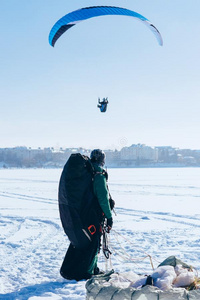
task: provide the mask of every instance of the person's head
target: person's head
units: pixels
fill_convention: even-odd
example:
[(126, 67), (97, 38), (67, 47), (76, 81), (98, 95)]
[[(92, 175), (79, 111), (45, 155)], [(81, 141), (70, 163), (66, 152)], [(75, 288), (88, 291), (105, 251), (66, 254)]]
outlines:
[(98, 149), (94, 149), (91, 153), (90, 157), (92, 162), (95, 163), (96, 163), (100, 166), (104, 166), (105, 162), (105, 157), (106, 157), (104, 152), (102, 150)]

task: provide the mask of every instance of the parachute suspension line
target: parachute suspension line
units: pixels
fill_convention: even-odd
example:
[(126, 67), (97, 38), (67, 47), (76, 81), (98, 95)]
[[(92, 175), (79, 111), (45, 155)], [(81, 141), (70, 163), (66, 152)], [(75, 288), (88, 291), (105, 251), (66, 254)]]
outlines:
[(129, 240), (127, 239), (123, 236), (115, 231), (114, 230), (116, 240), (117, 240), (119, 244), (121, 249), (129, 259), (130, 260), (136, 264), (135, 261), (142, 261), (148, 257), (150, 259), (150, 263), (153, 270), (154, 270), (154, 268), (151, 255), (150, 255), (143, 250), (141, 248), (140, 251), (141, 251), (147, 256), (140, 258), (140, 257), (133, 259), (124, 249), (119, 241), (118, 236), (117, 238), (117, 234), (122, 237), (128, 242), (130, 243), (128, 244), (134, 244)]
[[(151, 255), (150, 255), (142, 249), (138, 249), (146, 255), (143, 257), (132, 258), (127, 252), (121, 244), (118, 237), (120, 236), (130, 244), (134, 245), (135, 247), (135, 244), (133, 243), (128, 239), (116, 231), (112, 229), (113, 234), (114, 232), (115, 238), (115, 239), (117, 242), (121, 251), (121, 254), (118, 249), (118, 251), (116, 251), (112, 245), (114, 244), (110, 239), (110, 235), (108, 235), (106, 231), (106, 227), (104, 225), (103, 229), (102, 236), (102, 251), (104, 255), (105, 263), (105, 271), (108, 271), (108, 259), (109, 261), (109, 265), (110, 269), (113, 269), (112, 261), (111, 260), (111, 254), (113, 253), (120, 257), (124, 261), (128, 261), (126, 260), (133, 262), (137, 267), (141, 269), (141, 267), (137, 262), (145, 260), (147, 258), (149, 258), (152, 269), (153, 270), (155, 269), (153, 264), (153, 260)], [(111, 252), (109, 248), (110, 248), (111, 246), (112, 252)], [(155, 258), (154, 260), (158, 262)], [(144, 269), (143, 270), (145, 273)]]
[[(112, 230), (116, 235), (117, 237), (117, 235), (121, 237), (125, 240), (130, 244), (131, 244), (135, 246), (135, 243), (134, 243), (130, 241), (132, 240), (128, 239), (121, 234), (114, 230)], [(142, 249), (140, 247), (139, 250), (145, 254), (147, 256), (149, 256), (149, 254)]]
[[(145, 273), (146, 272), (142, 267), (133, 260), (132, 260), (131, 256), (130, 258), (126, 257), (125, 257), (121, 254), (118, 252), (117, 252), (112, 248), (113, 253), (117, 256), (115, 257), (118, 262), (122, 263), (127, 262), (128, 259), (129, 263), (131, 260), (138, 268), (139, 269), (141, 270)], [(122, 260), (118, 259), (119, 256)]]
[(111, 261), (111, 256), (109, 256), (108, 260), (104, 255), (105, 268), (105, 272), (107, 272), (111, 270), (113, 270), (112, 259)]
[[(105, 262), (105, 258), (102, 251), (101, 252), (101, 247), (98, 254), (98, 257), (99, 255), (98, 262), (101, 263), (101, 267), (103, 270), (103, 263)], [(104, 270), (106, 271), (105, 267)]]
[[(133, 243), (128, 239), (119, 233), (112, 229), (112, 231), (115, 235), (115, 237), (121, 249), (130, 260), (134, 262), (135, 261), (141, 260), (141, 261), (148, 257), (149, 258), (152, 269), (154, 270), (153, 262), (152, 257), (151, 255), (150, 255), (142, 249), (138, 249), (142, 252), (146, 255), (146, 256), (142, 258), (132, 259), (129, 254), (125, 251), (120, 242), (117, 236), (120, 236), (121, 237), (128, 242), (128, 243), (133, 245)], [(155, 258), (153, 259), (156, 261), (158, 261)]]
[[(102, 251), (104, 255), (105, 263), (105, 271), (108, 271), (108, 260), (109, 258), (110, 269), (113, 269), (113, 267), (111, 259), (111, 255), (113, 252), (116, 256), (116, 260), (120, 262), (120, 263), (129, 260), (127, 261), (132, 261), (138, 268), (142, 269), (145, 274), (145, 271), (140, 265), (135, 262), (141, 260), (142, 261), (149, 256), (147, 255), (141, 259), (142, 258), (134, 259), (124, 250), (124, 249), (121, 245), (120, 241), (119, 241), (117, 236), (115, 237), (117, 241), (120, 246), (121, 250), (124, 253), (120, 253), (116, 251), (115, 250), (112, 246), (113, 243), (111, 241), (111, 235), (108, 235), (105, 229), (104, 234), (106, 235), (103, 237), (103, 242), (105, 241), (105, 245), (104, 243), (103, 243), (103, 247), (104, 251)], [(108, 248), (108, 244), (110, 248), (111, 246), (112, 248), (112, 253), (111, 252)], [(119, 257), (123, 260), (119, 260), (118, 258)], [(104, 241), (104, 237), (105, 237), (105, 239)], [(106, 251), (108, 250), (109, 252)], [(113, 232), (113, 229), (112, 230)]]
[(124, 253), (124, 257), (125, 257), (133, 262), (138, 261), (142, 261), (148, 257), (148, 255), (144, 256), (145, 257), (140, 257), (139, 259), (139, 257), (134, 259), (127, 253), (119, 241), (117, 237), (116, 238), (116, 239), (120, 247), (122, 252)]
[(126, 261), (127, 263), (127, 261), (131, 262), (130, 261), (134, 263), (138, 268), (143, 270), (144, 274), (145, 272), (146, 271), (142, 268), (141, 267), (137, 262), (145, 260), (148, 256), (147, 254), (146, 256), (141, 258), (141, 257), (136, 258), (134, 259), (129, 255), (121, 244), (120, 241), (119, 241), (117, 236), (116, 235), (116, 239), (120, 248), (121, 252), (121, 254), (118, 249), (116, 252), (114, 248), (112, 248), (112, 250), (115, 254), (121, 258), (122, 258), (123, 262)]

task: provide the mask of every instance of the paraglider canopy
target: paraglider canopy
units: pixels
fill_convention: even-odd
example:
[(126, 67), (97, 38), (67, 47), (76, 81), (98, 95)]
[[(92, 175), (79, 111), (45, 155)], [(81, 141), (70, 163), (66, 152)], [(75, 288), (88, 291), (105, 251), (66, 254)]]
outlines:
[(98, 99), (98, 103), (97, 107), (100, 108), (101, 113), (102, 112), (106, 112), (108, 103), (109, 103), (108, 100), (108, 98), (103, 98), (101, 102), (99, 97)]
[(91, 18), (106, 15), (119, 15), (132, 17), (144, 23), (154, 34), (157, 39), (159, 44), (163, 46), (163, 41), (160, 33), (156, 27), (146, 18), (138, 13), (131, 10), (119, 7), (107, 6), (94, 6), (92, 7), (87, 7), (79, 9), (69, 13), (57, 21), (51, 30), (49, 36), (49, 41), (50, 45), (54, 47), (55, 44), (62, 34), (73, 26), (82, 21)]

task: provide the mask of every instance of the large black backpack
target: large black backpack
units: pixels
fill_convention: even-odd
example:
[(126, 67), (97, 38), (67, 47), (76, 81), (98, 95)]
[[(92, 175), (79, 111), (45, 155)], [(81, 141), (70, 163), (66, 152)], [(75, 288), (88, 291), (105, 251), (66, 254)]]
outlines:
[(80, 248), (86, 248), (91, 242), (95, 234), (98, 234), (99, 228), (102, 221), (102, 212), (93, 191), (93, 179), (95, 175), (95, 171), (89, 158), (89, 157), (77, 153), (71, 155), (65, 165), (62, 172), (59, 185), (59, 191), (58, 195), (60, 216), (63, 228), (73, 246)]

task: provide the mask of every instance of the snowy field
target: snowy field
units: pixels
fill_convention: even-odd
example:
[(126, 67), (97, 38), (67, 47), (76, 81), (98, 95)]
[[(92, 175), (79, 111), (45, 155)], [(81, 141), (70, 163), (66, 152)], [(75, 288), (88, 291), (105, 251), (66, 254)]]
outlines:
[[(110, 238), (110, 247), (112, 251), (112, 259), (106, 265), (103, 257), (100, 253), (99, 262), (102, 269), (113, 267), (115, 271), (119, 272), (131, 270), (141, 274), (151, 274), (152, 268), (148, 255), (152, 257), (154, 268), (168, 256), (174, 255), (200, 270), (200, 238), (199, 234), (200, 224), (200, 168), (148, 169), (109, 169), (109, 184), (111, 193), (116, 203), (116, 210), (117, 216), (114, 216), (114, 226)], [(61, 169), (22, 169), (18, 170), (0, 169), (0, 299), (26, 299), (33, 300), (46, 299), (64, 300), (71, 299), (85, 299), (85, 281), (78, 282), (64, 280), (58, 273), (69, 243), (62, 229), (58, 213), (57, 196), (58, 183), (61, 173)]]

